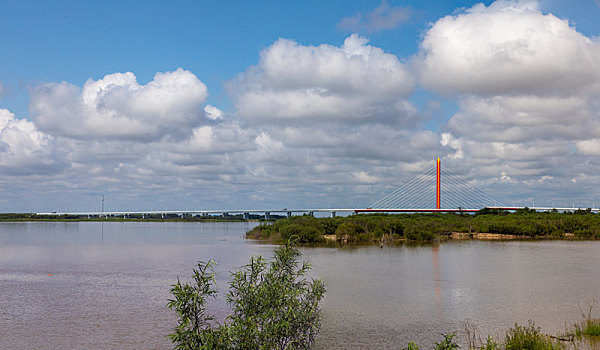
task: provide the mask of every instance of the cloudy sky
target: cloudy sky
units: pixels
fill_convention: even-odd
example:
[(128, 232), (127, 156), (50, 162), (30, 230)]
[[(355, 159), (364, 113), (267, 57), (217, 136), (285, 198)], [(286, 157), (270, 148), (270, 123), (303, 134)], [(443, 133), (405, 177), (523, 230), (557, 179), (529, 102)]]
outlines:
[(100, 210), (102, 194), (106, 197), (106, 210), (129, 210), (315, 207), (365, 207), (434, 165), (439, 156), (444, 166), (506, 205), (599, 206), (600, 197), (600, 0), (483, 1), (343, 1), (88, 1), (3, 1), (0, 23), (0, 212)]

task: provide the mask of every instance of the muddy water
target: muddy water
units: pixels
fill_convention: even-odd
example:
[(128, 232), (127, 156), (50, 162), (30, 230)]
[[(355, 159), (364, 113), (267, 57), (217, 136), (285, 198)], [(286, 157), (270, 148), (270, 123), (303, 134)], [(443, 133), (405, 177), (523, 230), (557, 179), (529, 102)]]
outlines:
[[(246, 241), (242, 235), (255, 224), (248, 223), (115, 223), (81, 222), (77, 223), (0, 223), (0, 349), (59, 349), (70, 348), (135, 349), (171, 349), (167, 335), (174, 324), (173, 314), (165, 308), (170, 286), (179, 276), (185, 280), (198, 260), (217, 260), (218, 284), (221, 290), (226, 290), (228, 271), (246, 263), (253, 254), (269, 255), (275, 246)], [(503, 337), (504, 331), (516, 322), (525, 323), (531, 318), (546, 333), (556, 333), (580, 318), (578, 303), (585, 307), (588, 300), (600, 291), (600, 242), (506, 242), (455, 241), (439, 245), (347, 248), (302, 248), (304, 257), (312, 262), (315, 276), (326, 280), (328, 292), (323, 302), (323, 325), (315, 349), (403, 348), (412, 339), (425, 349), (440, 339), (439, 333), (462, 332), (461, 322), (470, 318), (484, 336), (490, 334)], [(228, 313), (224, 300), (217, 300), (211, 307), (219, 318)]]

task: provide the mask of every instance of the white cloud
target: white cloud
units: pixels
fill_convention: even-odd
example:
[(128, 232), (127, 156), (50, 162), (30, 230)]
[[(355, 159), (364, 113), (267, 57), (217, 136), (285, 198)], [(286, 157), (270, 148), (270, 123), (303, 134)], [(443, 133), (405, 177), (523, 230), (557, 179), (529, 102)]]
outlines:
[(593, 139), (578, 141), (576, 144), (577, 150), (581, 153), (585, 155), (598, 156), (600, 156), (600, 139), (596, 138), (597, 139)]
[(374, 32), (392, 29), (409, 20), (413, 12), (411, 8), (399, 6), (390, 7), (384, 0), (381, 4), (370, 12), (366, 13), (360, 12), (352, 16), (343, 18), (338, 24), (338, 28), (353, 31), (361, 31)]
[(5, 109), (0, 109), (0, 168), (4, 175), (21, 175), (42, 174), (58, 171), (65, 165), (53, 154), (53, 141), (51, 137), (39, 131), (33, 123), (24, 119), (16, 119), (14, 114)]
[(376, 183), (381, 181), (381, 179), (376, 176), (371, 175), (364, 171), (356, 171), (358, 172), (353, 172), (350, 174), (351, 179), (356, 182), (361, 183)]
[(258, 146), (258, 159), (265, 161), (266, 160), (276, 161), (282, 159), (280, 158), (285, 157), (285, 147), (281, 141), (274, 139), (268, 134), (266, 132), (262, 132), (253, 140)]
[(600, 134), (600, 117), (598, 113), (586, 98), (569, 96), (565, 97), (506, 96), (485, 97), (468, 96), (461, 99), (460, 105), (461, 109), (448, 123), (448, 128), (456, 134), (468, 137), (473, 140), (492, 142), (525, 142), (539, 140), (583, 140)]
[[(249, 163), (248, 154), (259, 148), (254, 142), (256, 131), (227, 118), (218, 107), (203, 104), (207, 95), (206, 87), (193, 73), (179, 69), (173, 72), (159, 73), (148, 83), (140, 85), (132, 73), (120, 73), (110, 74), (99, 80), (89, 80), (82, 88), (66, 83), (48, 83), (33, 89), (30, 109), (34, 120), (17, 120), (7, 111), (2, 112), (0, 132), (0, 169), (4, 175), (0, 180), (0, 187), (19, 194), (19, 188), (28, 188), (28, 180), (23, 175), (45, 174), (35, 187), (29, 186), (41, 197), (50, 197), (51, 193), (70, 194), (69, 204), (100, 192), (118, 198), (123, 210), (128, 204), (138, 208), (150, 205), (175, 207), (182, 198), (226, 202), (231, 200), (224, 192), (236, 193), (235, 183), (243, 179)], [(35, 209), (25, 202), (27, 210)], [(163, 197), (156, 199), (157, 193), (162, 193)], [(6, 200), (0, 200), (0, 205), (6, 205)], [(70, 171), (60, 172), (66, 166)]]
[(271, 122), (276, 120), (280, 123), (290, 123), (309, 120), (316, 121), (333, 121), (347, 123), (383, 122), (390, 123), (405, 123), (416, 118), (415, 108), (405, 100), (414, 87), (414, 81), (404, 64), (400, 62), (396, 56), (386, 53), (379, 48), (368, 45), (368, 40), (353, 33), (340, 48), (325, 44), (318, 46), (303, 46), (291, 40), (280, 39), (263, 51), (258, 65), (249, 69), (229, 85), (238, 115), (244, 119), (256, 122)]
[(204, 109), (205, 113), (206, 113), (206, 117), (212, 120), (222, 120), (223, 118), (223, 112), (218, 108), (214, 106), (210, 105), (206, 105)]
[(110, 74), (99, 80), (88, 80), (82, 89), (65, 82), (44, 84), (33, 89), (31, 99), (30, 112), (40, 129), (62, 136), (79, 138), (134, 139), (149, 141), (159, 139), (167, 135), (179, 139), (189, 135), (191, 128), (202, 123), (204, 114), (201, 106), (207, 96), (206, 86), (192, 73), (182, 69), (171, 72), (157, 73), (152, 81), (141, 86), (132, 72)]
[(563, 94), (567, 91), (573, 93), (596, 86), (600, 77), (600, 45), (597, 39), (591, 39), (581, 34), (565, 20), (550, 14), (542, 14), (535, 1), (517, 1), (499, 0), (488, 6), (479, 4), (456, 15), (449, 15), (435, 22), (426, 34), (421, 46), (421, 52), (416, 62), (423, 86), (445, 93), (506, 94)]

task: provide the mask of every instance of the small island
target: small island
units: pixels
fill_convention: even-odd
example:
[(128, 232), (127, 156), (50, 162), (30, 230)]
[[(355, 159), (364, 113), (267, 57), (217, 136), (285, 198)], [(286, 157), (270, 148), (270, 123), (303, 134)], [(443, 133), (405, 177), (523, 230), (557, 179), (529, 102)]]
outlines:
[(247, 232), (246, 238), (283, 242), (293, 236), (298, 236), (301, 243), (318, 243), (335, 242), (355, 244), (383, 243), (403, 241), (414, 241), (421, 242), (451, 239), (557, 239), (594, 240), (600, 238), (600, 214), (595, 214), (589, 209), (570, 212), (560, 212), (556, 211), (540, 212), (526, 208), (511, 212), (485, 208), (474, 214), (459, 213), (369, 214), (358, 214), (345, 217), (317, 218), (307, 215), (290, 217), (270, 223), (265, 222)]

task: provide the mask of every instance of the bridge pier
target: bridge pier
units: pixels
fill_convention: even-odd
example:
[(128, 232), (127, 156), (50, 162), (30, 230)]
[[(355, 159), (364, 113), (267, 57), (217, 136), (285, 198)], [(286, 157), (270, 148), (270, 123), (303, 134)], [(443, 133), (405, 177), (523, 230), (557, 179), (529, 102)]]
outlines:
[(243, 219), (245, 220), (249, 220), (250, 216), (251, 215), (247, 212), (244, 212), (243, 215)]
[(331, 211), (330, 216), (331, 218), (335, 218), (336, 216), (336, 211)]
[(308, 215), (312, 217), (314, 217), (314, 211), (309, 211)]
[(271, 213), (269, 212), (265, 212), (265, 219), (269, 220), (271, 217)]
[(289, 219), (292, 215), (292, 212), (291, 211), (287, 211), (287, 216)]

